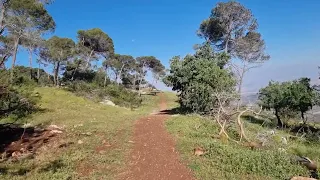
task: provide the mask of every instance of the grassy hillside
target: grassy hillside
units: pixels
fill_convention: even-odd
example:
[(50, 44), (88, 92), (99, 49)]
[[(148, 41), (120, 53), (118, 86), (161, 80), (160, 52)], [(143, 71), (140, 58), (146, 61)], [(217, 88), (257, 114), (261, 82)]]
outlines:
[[(266, 146), (259, 150), (254, 150), (239, 144), (221, 139), (213, 138), (220, 131), (214, 121), (209, 119), (194, 115), (179, 115), (171, 117), (166, 123), (166, 126), (169, 131), (177, 140), (177, 147), (183, 159), (193, 171), (197, 179), (205, 180), (220, 179), (250, 179), (254, 180), (259, 179), (263, 180), (268, 179), (286, 179), (292, 176), (303, 175), (308, 177), (309, 173), (306, 169), (298, 164), (294, 161), (295, 155), (301, 155), (306, 156), (320, 163), (320, 143), (311, 143), (303, 139), (289, 139), (290, 134), (286, 131), (278, 130), (265, 126), (261, 126), (262, 119), (257, 119), (249, 121), (249, 119), (244, 121), (246, 133), (252, 141), (257, 141), (258, 137), (268, 134), (271, 131), (275, 131), (275, 134), (268, 136)], [(204, 156), (194, 156), (193, 149), (197, 147), (204, 148), (206, 153)], [(233, 138), (237, 138), (237, 130), (232, 124), (227, 130)], [(282, 137), (287, 138), (287, 144), (282, 142)]]
[(120, 108), (102, 105), (76, 96), (69, 92), (60, 89), (48, 88), (38, 88), (37, 91), (42, 95), (40, 106), (43, 110), (25, 119), (20, 121), (29, 123), (34, 126), (45, 126), (53, 124), (64, 128), (64, 133), (46, 146), (39, 149), (35, 158), (18, 162), (11, 162), (7, 161), (0, 164), (0, 179), (90, 179), (112, 179), (124, 166), (124, 161), (127, 151), (130, 146), (129, 137), (132, 131), (134, 120), (143, 115), (150, 113), (153, 109), (157, 108), (159, 97), (151, 96), (144, 96), (143, 106), (139, 110), (131, 111), (124, 108)]

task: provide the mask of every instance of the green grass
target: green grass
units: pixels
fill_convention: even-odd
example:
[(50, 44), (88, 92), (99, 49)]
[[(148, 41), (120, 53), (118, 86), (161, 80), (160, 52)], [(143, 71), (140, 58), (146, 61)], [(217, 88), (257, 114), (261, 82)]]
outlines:
[[(75, 142), (67, 148), (42, 148), (34, 159), (14, 163), (12, 162), (5, 162), (0, 165), (0, 179), (58, 179), (112, 179), (125, 168), (125, 158), (128, 154), (131, 145), (128, 141), (133, 129), (134, 120), (149, 113), (158, 106), (159, 97), (153, 96), (143, 96), (144, 99), (143, 104), (139, 109), (132, 111), (125, 108), (112, 107), (99, 104), (81, 97), (78, 97), (69, 92), (60, 89), (50, 88), (40, 88), (36, 89), (42, 96), (40, 106), (45, 111), (34, 114), (21, 121), (28, 122), (36, 126), (40, 125), (45, 126), (50, 124), (54, 124), (65, 128), (65, 132), (59, 140), (54, 142), (52, 146), (67, 142)], [(93, 134), (90, 136), (79, 135), (79, 134), (89, 132)], [(112, 146), (103, 148), (103, 141)], [(77, 144), (78, 140), (83, 141), (83, 144)]]
[[(205, 180), (220, 179), (269, 179), (286, 179), (292, 176), (301, 175), (308, 177), (308, 171), (303, 167), (291, 161), (294, 154), (306, 155), (316, 161), (320, 162), (320, 147), (319, 143), (315, 144), (309, 144), (304, 141), (288, 141), (288, 145), (283, 145), (275, 140), (273, 145), (267, 147), (261, 150), (252, 150), (248, 148), (229, 141), (228, 142), (212, 138), (213, 135), (217, 135), (219, 131), (215, 123), (211, 120), (194, 115), (188, 116), (181, 115), (176, 117), (173, 117), (165, 123), (168, 130), (177, 139), (177, 147), (183, 160), (193, 171), (197, 179)], [(271, 130), (258, 124), (249, 123), (247, 120), (245, 123), (246, 132), (251, 139), (255, 140), (257, 133)], [(201, 147), (205, 149), (207, 153), (203, 156), (197, 157), (192, 154), (195, 147)], [(282, 131), (276, 131), (275, 139), (289, 136), (288, 132)], [(236, 132), (235, 128), (230, 128), (228, 132)], [(279, 147), (286, 149), (286, 152), (279, 151)]]
[(166, 99), (167, 103), (167, 108), (170, 109), (175, 108), (179, 106), (179, 103), (176, 101), (178, 100), (177, 95), (175, 92), (165, 92)]

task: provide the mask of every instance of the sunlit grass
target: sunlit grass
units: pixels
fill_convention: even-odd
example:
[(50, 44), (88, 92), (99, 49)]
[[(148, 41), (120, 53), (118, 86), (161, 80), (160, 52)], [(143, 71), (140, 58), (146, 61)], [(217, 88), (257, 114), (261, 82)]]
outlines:
[[(75, 143), (66, 148), (58, 149), (44, 149), (39, 152), (35, 159), (27, 160), (15, 163), (5, 162), (0, 165), (0, 179), (98, 179), (113, 179), (125, 166), (125, 158), (131, 145), (128, 141), (133, 129), (134, 121), (140, 117), (149, 113), (158, 106), (159, 97), (155, 96), (143, 96), (144, 99), (143, 104), (140, 108), (133, 111), (125, 108), (107, 106), (76, 96), (69, 92), (60, 89), (48, 88), (36, 88), (42, 97), (39, 104), (43, 112), (37, 113), (21, 121), (30, 123), (36, 126), (45, 126), (50, 124), (54, 124), (64, 128), (65, 132), (57, 143), (71, 142)], [(89, 136), (81, 135), (81, 133), (87, 133), (92, 134)], [(84, 144), (78, 144), (79, 139)]]
[[(320, 163), (320, 145), (317, 143), (309, 144), (296, 140), (289, 140), (287, 145), (283, 145), (277, 141), (275, 146), (263, 148), (262, 150), (253, 150), (238, 144), (231, 142), (227, 142), (211, 137), (218, 134), (219, 130), (215, 123), (211, 120), (197, 116), (187, 116), (181, 115), (176, 117), (172, 117), (166, 122), (166, 126), (169, 131), (177, 140), (177, 147), (181, 155), (183, 160), (193, 171), (197, 179), (205, 180), (220, 179), (285, 179), (299, 175), (309, 176), (308, 172), (304, 167), (292, 162), (293, 155), (302, 155), (307, 156)], [(254, 141), (258, 132), (264, 132), (272, 130), (257, 124), (253, 124), (245, 121), (246, 134)], [(205, 149), (207, 153), (201, 157), (197, 157), (192, 154), (195, 147), (201, 147)], [(284, 131), (276, 130), (276, 138), (289, 137), (288, 133)], [(279, 148), (285, 148), (286, 152), (279, 151)], [(236, 128), (231, 128), (230, 131), (236, 131)]]

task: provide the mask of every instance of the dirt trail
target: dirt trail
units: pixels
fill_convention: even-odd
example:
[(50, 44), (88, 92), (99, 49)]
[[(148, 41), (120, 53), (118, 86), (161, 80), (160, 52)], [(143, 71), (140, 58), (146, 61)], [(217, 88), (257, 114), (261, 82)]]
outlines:
[[(130, 161), (129, 170), (119, 179), (134, 180), (189, 180), (193, 179), (192, 174), (188, 168), (180, 162), (179, 155), (175, 148), (175, 142), (165, 129), (164, 121), (168, 118), (168, 115), (159, 113), (159, 114), (147, 116), (138, 120), (135, 125), (134, 134), (132, 141), (134, 142), (134, 146), (132, 151), (130, 155)], [(160, 94), (161, 101), (160, 104), (160, 110), (166, 110), (166, 102), (164, 94)]]

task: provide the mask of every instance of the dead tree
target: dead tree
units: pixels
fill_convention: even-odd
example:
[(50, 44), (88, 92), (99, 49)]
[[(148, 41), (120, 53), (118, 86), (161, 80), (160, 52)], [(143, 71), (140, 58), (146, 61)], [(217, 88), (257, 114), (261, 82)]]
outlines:
[[(224, 136), (230, 140), (231, 140), (238, 143), (242, 141), (243, 138), (246, 142), (250, 142), (250, 140), (247, 136), (244, 129), (243, 123), (241, 119), (241, 118), (245, 113), (250, 112), (256, 115), (260, 114), (262, 110), (262, 106), (259, 112), (255, 112), (251, 107), (247, 107), (247, 108), (241, 111), (239, 111), (237, 107), (232, 107), (231, 103), (236, 101), (237, 97), (237, 95), (235, 94), (223, 92), (218, 92), (220, 93), (213, 93), (216, 98), (216, 108), (213, 109), (211, 113), (217, 123), (220, 127), (219, 137)], [(232, 121), (232, 117), (233, 117), (237, 114), (237, 118), (236, 122), (239, 129), (239, 134), (240, 138), (239, 141), (233, 140), (228, 134), (226, 130), (226, 127), (227, 123)]]

